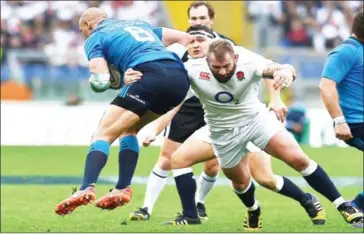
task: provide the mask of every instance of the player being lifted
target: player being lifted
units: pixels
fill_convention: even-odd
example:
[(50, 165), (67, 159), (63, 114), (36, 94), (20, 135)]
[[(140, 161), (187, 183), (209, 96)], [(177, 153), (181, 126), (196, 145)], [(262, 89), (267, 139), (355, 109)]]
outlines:
[[(275, 78), (275, 88), (287, 87), (294, 80), (295, 72), (292, 67), (278, 64), (273, 64), (268, 60), (241, 47), (232, 47), (230, 43), (223, 40), (217, 40), (210, 45), (206, 58), (188, 61), (185, 65), (191, 80), (191, 86), (203, 105), (208, 128), (209, 140), (211, 140), (212, 152), (216, 156), (225, 175), (231, 180), (235, 192), (248, 209), (244, 226), (250, 229), (261, 229), (261, 214), (260, 207), (254, 196), (255, 187), (251, 180), (248, 159), (245, 155), (247, 151), (246, 146), (250, 141), (268, 153), (281, 160), (300, 173), (309, 185), (332, 202), (348, 223), (356, 222), (363, 219), (363, 214), (353, 207), (350, 202), (345, 201), (324, 170), (306, 155), (295, 140), (273, 114), (259, 101), (257, 93), (261, 78)], [(183, 146), (188, 144), (188, 139), (172, 156), (171, 161), (172, 169), (191, 167), (194, 163), (210, 159), (212, 157), (204, 158), (191, 157)], [(197, 223), (195, 218), (188, 217), (186, 214), (194, 213), (196, 209), (192, 196), (185, 196), (191, 198), (189, 202), (182, 200), (183, 214), (178, 216), (175, 220), (167, 223), (171, 224), (192, 223)], [(183, 189), (194, 193), (194, 181), (192, 171), (179, 176), (184, 176), (184, 184)], [(209, 80), (200, 78), (202, 72), (211, 75)], [(176, 111), (168, 112), (164, 117), (170, 120)], [(201, 157), (200, 153), (194, 156)]]
[[(249, 165), (254, 179), (261, 185), (267, 188), (294, 199), (300, 203), (305, 209), (314, 224), (325, 224), (325, 213), (319, 202), (317, 197), (312, 194), (305, 193), (287, 178), (280, 176), (274, 174), (271, 168), (271, 164), (270, 157), (257, 147), (250, 143), (247, 147), (250, 156)], [(189, 56), (194, 59), (205, 57), (209, 45), (213, 39), (214, 35), (212, 31), (205, 26), (198, 25), (190, 27), (187, 32), (195, 37), (188, 46)], [(166, 183), (161, 179), (154, 179), (154, 181), (159, 181), (159, 184), (152, 183), (147, 185), (147, 192), (143, 208), (141, 208), (137, 211), (129, 215), (132, 220), (149, 220), (154, 203), (148, 203), (151, 197), (157, 198), (161, 190), (155, 189), (155, 187), (162, 187)], [(205, 142), (191, 137), (188, 144), (191, 148), (183, 147), (190, 153), (184, 152), (191, 157), (201, 158), (205, 155), (211, 158), (211, 153), (204, 154)], [(178, 177), (181, 172), (193, 171), (190, 167), (185, 169), (174, 170), (177, 188), (182, 200), (191, 194), (185, 194), (183, 187), (183, 178), (181, 188), (181, 181)], [(280, 111), (281, 108), (285, 108), (280, 99), (280, 92), (274, 91), (271, 86), (271, 106), (275, 106), (275, 110)], [(198, 216), (203, 219), (207, 217), (205, 210), (205, 206), (201, 203), (201, 195), (199, 195), (200, 200), (196, 200)], [(195, 112), (190, 111), (190, 123), (196, 123), (203, 122), (203, 109), (201, 114), (194, 115)], [(126, 72), (125, 83), (132, 81), (136, 81), (138, 78), (137, 73), (131, 73), (134, 71)], [(207, 175), (202, 175), (203, 181), (198, 184), (203, 187), (205, 197), (209, 190), (206, 191), (206, 186), (202, 183), (208, 183)], [(151, 123), (162, 128), (167, 123), (163, 123), (163, 117)], [(218, 172), (219, 166), (216, 158), (212, 157), (208, 162), (212, 165), (216, 160)], [(190, 128), (187, 138), (198, 129)], [(172, 121), (172, 127), (177, 116), (182, 115), (180, 109)], [(170, 164), (170, 158), (163, 156), (164, 162)], [(196, 212), (187, 216), (197, 218)], [(205, 77), (200, 75), (201, 79), (209, 79), (208, 75)], [(176, 125), (181, 129), (185, 127), (181, 121), (181, 126)], [(156, 129), (155, 133), (159, 132), (162, 129)], [(151, 134), (150, 141), (155, 135)], [(195, 108), (198, 114), (199, 109)], [(207, 148), (211, 149), (210, 144)], [(202, 192), (197, 190), (197, 193)], [(270, 82), (268, 86), (272, 85)], [(187, 101), (192, 99), (190, 97)], [(155, 173), (156, 169), (152, 171)], [(186, 104), (184, 103), (181, 108)], [(154, 188), (153, 191), (150, 187)]]
[[(92, 138), (92, 143), (87, 154), (83, 181), (80, 189), (71, 196), (57, 205), (54, 211), (60, 215), (65, 215), (70, 213), (79, 206), (88, 204), (96, 199), (95, 190), (95, 184), (101, 171), (108, 159), (110, 144), (114, 142), (119, 136), (123, 136), (129, 132), (135, 132), (150, 121), (167, 112), (182, 102), (189, 88), (189, 79), (180, 59), (166, 49), (164, 45), (176, 43), (188, 44), (192, 36), (186, 33), (166, 28), (154, 28), (142, 21), (132, 21), (109, 19), (106, 13), (98, 8), (88, 8), (82, 15), (79, 21), (79, 28), (86, 40), (85, 45), (85, 52), (90, 62), (89, 66), (91, 74), (89, 81), (93, 90), (100, 92), (107, 90), (111, 85), (109, 67), (118, 73), (122, 74), (129, 68), (142, 72), (146, 79), (131, 86), (124, 86), (119, 95), (111, 102), (102, 118), (98, 127)], [(138, 143), (135, 136), (129, 136), (120, 142), (119, 165), (119, 180), (113, 190), (106, 196), (100, 198), (96, 203), (96, 207), (112, 209), (129, 202), (132, 195), (130, 184), (138, 160)], [(169, 87), (179, 87), (173, 90)]]

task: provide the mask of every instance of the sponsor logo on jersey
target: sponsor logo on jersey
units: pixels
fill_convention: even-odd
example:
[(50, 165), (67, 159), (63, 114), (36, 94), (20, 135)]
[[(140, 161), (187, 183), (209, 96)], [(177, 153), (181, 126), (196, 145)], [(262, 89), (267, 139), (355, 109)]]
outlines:
[(140, 96), (139, 95), (135, 95), (128, 93), (127, 96), (132, 99), (140, 103), (145, 104), (145, 101), (140, 99)]
[(240, 71), (239, 70), (236, 74), (237, 77), (240, 82), (242, 80), (245, 79), (245, 75), (244, 72)]
[(201, 79), (209, 81), (211, 78), (211, 74), (207, 72), (200, 72), (199, 80), (200, 79)]

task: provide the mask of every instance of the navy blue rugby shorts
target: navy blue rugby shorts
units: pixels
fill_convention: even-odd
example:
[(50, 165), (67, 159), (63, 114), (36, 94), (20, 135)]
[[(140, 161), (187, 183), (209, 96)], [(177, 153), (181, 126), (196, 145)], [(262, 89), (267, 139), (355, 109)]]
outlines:
[(118, 95), (110, 104), (118, 106), (133, 112), (141, 117), (150, 111), (160, 115), (164, 114), (180, 104), (184, 99), (190, 87), (190, 83), (187, 72), (180, 61), (166, 60), (158, 60), (140, 64), (132, 68), (134, 70), (139, 71), (144, 74), (141, 79), (134, 83), (123, 87)]

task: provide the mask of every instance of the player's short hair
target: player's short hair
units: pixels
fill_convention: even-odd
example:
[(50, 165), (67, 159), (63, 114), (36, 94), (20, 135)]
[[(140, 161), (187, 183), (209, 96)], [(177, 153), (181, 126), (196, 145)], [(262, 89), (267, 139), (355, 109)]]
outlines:
[(361, 40), (364, 40), (364, 12), (362, 9), (359, 13), (358, 12), (354, 18), (352, 28), (352, 33), (355, 34), (356, 37)]
[(191, 35), (195, 36), (199, 35), (212, 39), (216, 38), (214, 33), (211, 29), (206, 26), (202, 25), (193, 25), (195, 26), (191, 26), (185, 31)]
[(225, 57), (226, 53), (228, 53), (234, 55), (234, 49), (230, 42), (226, 40), (222, 39), (220, 39), (211, 43), (208, 49), (207, 56), (207, 58), (213, 54), (217, 60), (223, 60)]
[(190, 17), (190, 10), (193, 8), (197, 8), (201, 6), (205, 6), (207, 8), (209, 17), (211, 18), (209, 19), (214, 19), (215, 14), (215, 10), (214, 9), (209, 3), (201, 1), (198, 1), (191, 3), (187, 11), (188, 17)]

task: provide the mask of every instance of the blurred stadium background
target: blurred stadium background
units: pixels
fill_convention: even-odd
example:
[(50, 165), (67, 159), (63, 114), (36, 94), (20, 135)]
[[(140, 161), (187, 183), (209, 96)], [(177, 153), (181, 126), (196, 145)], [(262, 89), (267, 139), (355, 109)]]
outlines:
[[(91, 6), (100, 7), (106, 10), (110, 17), (122, 19), (137, 19), (146, 21), (153, 25), (170, 27), (182, 30), (188, 29), (187, 8), (192, 1), (1, 1), (1, 158), (2, 192), (1, 209), (7, 219), (0, 225), (7, 231), (54, 231), (49, 225), (42, 230), (18, 217), (11, 207), (25, 207), (14, 194), (18, 188), (2, 184), (26, 183), (26, 179), (20, 181), (15, 178), (33, 175), (52, 176), (81, 175), (84, 161), (83, 156), (91, 136), (106, 106), (116, 94), (116, 90), (98, 94), (93, 93), (88, 85), (89, 72), (83, 48), (84, 40), (78, 30), (78, 19), (83, 10)], [(212, 29), (232, 39), (238, 44), (279, 62), (289, 63), (295, 66), (298, 72), (298, 80), (284, 92), (284, 99), (290, 109), (291, 114), (286, 125), (316, 158), (316, 155), (334, 176), (356, 178), (355, 184), (343, 193), (354, 196), (362, 184), (363, 158), (358, 151), (347, 148), (336, 151), (334, 147), (347, 147), (344, 143), (335, 138), (330, 118), (319, 97), (318, 83), (328, 51), (338, 45), (350, 35), (351, 22), (356, 12), (363, 8), (363, 1), (207, 1), (215, 8), (216, 18)], [(147, 176), (155, 161), (158, 154), (158, 148), (143, 154), (154, 154), (148, 159), (141, 157), (142, 165), (135, 175)], [(48, 199), (43, 211), (50, 213), (57, 202), (63, 198), (69, 186), (61, 186), (60, 195), (49, 200), (46, 196), (39, 199)], [(140, 187), (135, 199), (141, 204), (144, 187)], [(111, 165), (105, 174), (111, 176), (117, 173), (115, 165)], [(57, 226), (56, 231), (82, 231), (85, 229), (67, 229)], [(68, 160), (73, 160), (71, 154), (77, 159), (69, 169)], [(30, 192), (29, 199), (38, 199), (36, 194)], [(263, 86), (261, 100), (267, 101)], [(341, 167), (353, 167), (353, 169), (340, 172)], [(286, 172), (282, 167), (277, 164), (278, 172)], [(45, 187), (38, 187), (44, 196)], [(155, 144), (157, 147), (161, 142), (161, 136)], [(345, 157), (353, 157), (355, 161), (346, 160)], [(159, 218), (171, 218), (169, 214)], [(140, 229), (140, 231), (148, 231), (156, 229)], [(306, 231), (304, 226), (297, 231)], [(68, 147), (46, 147), (55, 145)], [(340, 227), (330, 231), (341, 231)], [(178, 203), (176, 194), (173, 202)], [(205, 231), (219, 231), (212, 228)], [(233, 231), (230, 229), (221, 229), (221, 231)], [(273, 229), (278, 232), (287, 229)], [(48, 169), (59, 166), (58, 170)], [(138, 205), (136, 201), (130, 209)], [(289, 175), (298, 175), (288, 171)], [(176, 193), (172, 189), (167, 193)], [(88, 227), (91, 231), (99, 230)], [(70, 145), (84, 146), (79, 148)], [(38, 209), (34, 205), (31, 210)], [(320, 149), (311, 148), (324, 147)]]

